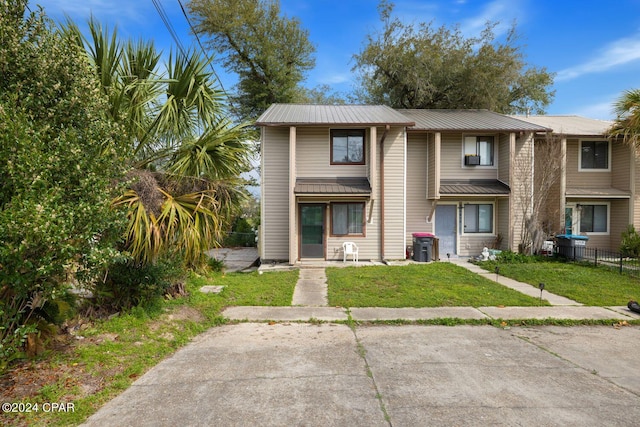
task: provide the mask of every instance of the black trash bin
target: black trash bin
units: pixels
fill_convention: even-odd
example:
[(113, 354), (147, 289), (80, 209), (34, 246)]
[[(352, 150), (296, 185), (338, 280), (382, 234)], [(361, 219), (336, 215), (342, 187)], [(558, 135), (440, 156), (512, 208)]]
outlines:
[(421, 262), (428, 262), (432, 261), (433, 257), (433, 247), (435, 236), (431, 233), (418, 232), (416, 233), (412, 233), (413, 241), (413, 257), (414, 261)]
[(586, 244), (589, 239), (588, 236), (565, 234), (556, 235), (557, 245), (557, 253), (565, 258), (575, 260), (583, 259), (585, 256), (585, 252)]

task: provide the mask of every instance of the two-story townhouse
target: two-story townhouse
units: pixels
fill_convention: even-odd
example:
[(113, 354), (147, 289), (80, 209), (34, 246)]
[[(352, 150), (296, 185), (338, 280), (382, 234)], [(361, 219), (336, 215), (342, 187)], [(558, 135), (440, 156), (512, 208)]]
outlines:
[(439, 255), (478, 255), (484, 247), (518, 250), (522, 237), (524, 216), (531, 207), (533, 151), (533, 135), (537, 132), (546, 132), (547, 128), (485, 110), (423, 110), (398, 110), (414, 121), (415, 125), (407, 128), (407, 148), (408, 152), (407, 171), (407, 240), (413, 232), (423, 231), (432, 232), (439, 238)]
[[(613, 122), (591, 119), (578, 116), (528, 116), (519, 119), (553, 129), (554, 143), (560, 144), (559, 154), (561, 159), (557, 182), (550, 193), (548, 210), (555, 213), (555, 218), (551, 218), (551, 228), (561, 233), (588, 236), (587, 246), (605, 249), (618, 250), (621, 239), (621, 234), (629, 224), (640, 225), (640, 196), (635, 193), (639, 177), (636, 171), (640, 171), (638, 161), (632, 149), (621, 141), (607, 138), (605, 134)], [(540, 141), (545, 136), (539, 134), (537, 137)], [(538, 164), (538, 168), (546, 166)]]
[(502, 249), (517, 249), (521, 236), (523, 207), (532, 190), (532, 173), (527, 174), (525, 183), (517, 176), (515, 164), (533, 165), (533, 133), (548, 130), (542, 126), (483, 110), (395, 110), (385, 106), (341, 105), (305, 105), (273, 104), (255, 123), (261, 127), (261, 209), (260, 256), (263, 261), (284, 260), (292, 264), (305, 259), (342, 260), (342, 242), (352, 241), (359, 246), (360, 259), (389, 260), (404, 258), (414, 232), (433, 232), (440, 240), (440, 254), (461, 255), (478, 254), (482, 247), (498, 242)]
[(405, 128), (414, 124), (409, 118), (386, 106), (338, 105), (303, 105), (273, 104), (255, 123), (261, 127), (261, 199), (260, 256), (263, 261), (285, 260), (292, 264), (301, 259), (341, 259), (342, 242), (352, 241), (358, 245), (360, 259), (404, 258), (405, 252), (404, 225), (405, 212), (404, 165), (406, 156), (405, 143)]

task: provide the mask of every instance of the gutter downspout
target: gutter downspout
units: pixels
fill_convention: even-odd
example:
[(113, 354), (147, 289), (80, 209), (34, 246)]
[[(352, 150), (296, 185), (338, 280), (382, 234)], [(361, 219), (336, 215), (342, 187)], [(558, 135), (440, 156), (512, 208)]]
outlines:
[(385, 244), (384, 246), (385, 227), (384, 229), (385, 218), (384, 213), (385, 209), (384, 186), (384, 143), (390, 129), (390, 125), (387, 124), (381, 138), (380, 145), (380, 175), (379, 177), (380, 193), (380, 252), (381, 259), (384, 263), (385, 257), (384, 250)]

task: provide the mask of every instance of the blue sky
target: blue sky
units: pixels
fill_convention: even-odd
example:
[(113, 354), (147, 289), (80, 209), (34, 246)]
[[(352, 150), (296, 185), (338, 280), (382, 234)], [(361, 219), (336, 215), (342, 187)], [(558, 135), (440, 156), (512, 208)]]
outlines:
[[(395, 13), (406, 22), (432, 22), (436, 26), (452, 26), (458, 24), (466, 37), (478, 35), (487, 20), (503, 22), (496, 32), (506, 31), (512, 22), (516, 22), (526, 62), (556, 73), (554, 88), (556, 92), (555, 100), (547, 109), (547, 114), (575, 114), (598, 119), (613, 119), (612, 104), (626, 90), (640, 88), (640, 0), (593, 0), (588, 2), (555, 0), (443, 0), (435, 1), (413, 0), (395, 0)], [(309, 87), (326, 84), (341, 92), (348, 92), (352, 88), (354, 76), (351, 71), (354, 64), (352, 56), (360, 51), (367, 35), (381, 28), (377, 10), (378, 0), (281, 0), (282, 11), (289, 17), (297, 17), (310, 34), (310, 40), (316, 47), (316, 67), (308, 75), (305, 85)], [(67, 15), (81, 25), (92, 13), (102, 24), (117, 25), (122, 36), (154, 40), (156, 46), (167, 51), (175, 45), (151, 0), (32, 0), (30, 5), (41, 4), (52, 19), (61, 20)], [(183, 45), (190, 46), (196, 44), (177, 0), (156, 0), (162, 5)], [(215, 66), (226, 90), (236, 82), (233, 76), (226, 75), (220, 66)], [(181, 0), (186, 9), (188, 0)]]

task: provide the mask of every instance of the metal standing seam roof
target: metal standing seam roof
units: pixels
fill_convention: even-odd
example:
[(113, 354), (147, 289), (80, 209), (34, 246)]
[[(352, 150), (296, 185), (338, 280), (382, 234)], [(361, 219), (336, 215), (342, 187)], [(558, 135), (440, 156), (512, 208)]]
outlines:
[(441, 180), (440, 187), (440, 195), (454, 195), (458, 196), (463, 195), (508, 195), (510, 191), (509, 187), (505, 184), (497, 180), (481, 180), (463, 181)]
[(545, 115), (536, 115), (527, 117), (521, 116), (512, 116), (520, 120), (547, 127), (553, 129), (553, 133), (560, 134), (582, 136), (603, 136), (606, 131), (613, 125), (612, 121), (592, 119), (574, 115), (557, 115), (553, 116)]
[(507, 131), (542, 132), (551, 131), (551, 129), (541, 125), (521, 120), (505, 115), (486, 110), (456, 110), (434, 109), (401, 109), (397, 111), (415, 121), (415, 125), (409, 128), (409, 130), (450, 131)]
[(363, 177), (356, 177), (352, 178), (298, 178), (293, 191), (297, 194), (314, 194), (351, 195), (368, 196), (371, 192), (371, 187), (367, 178)]
[(302, 104), (273, 104), (258, 118), (255, 124), (259, 126), (302, 126), (325, 125), (353, 125), (357, 126), (372, 125), (385, 125), (410, 126), (414, 125), (414, 121), (390, 107), (382, 105), (324, 105)]

